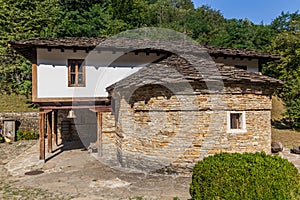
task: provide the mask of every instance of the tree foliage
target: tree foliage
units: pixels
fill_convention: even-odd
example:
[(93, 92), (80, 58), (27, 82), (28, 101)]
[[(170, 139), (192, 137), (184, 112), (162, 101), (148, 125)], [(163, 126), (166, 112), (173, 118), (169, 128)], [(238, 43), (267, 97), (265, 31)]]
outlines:
[(284, 12), (279, 16), (271, 23), (270, 28), (278, 33), (276, 35), (272, 40), (271, 47), (274, 53), (281, 55), (282, 59), (278, 62), (265, 66), (264, 70), (266, 74), (273, 77), (278, 78), (284, 81), (284, 85), (282, 89), (279, 93), (279, 96), (284, 100), (286, 107), (285, 119), (291, 126), (296, 128), (300, 128), (300, 34), (299, 30), (300, 26), (300, 16), (299, 11), (291, 14)]
[(294, 12), (296, 13), (292, 13), (286, 12), (288, 13), (282, 12), (280, 16), (276, 17), (275, 20), (273, 20), (270, 26), (270, 27), (278, 33), (280, 33), (284, 31), (295, 31), (299, 30), (300, 20), (300, 16), (299, 11)]
[(287, 110), (286, 115), (288, 122), (294, 127), (300, 128), (300, 31), (284, 31), (277, 36), (272, 43), (272, 47), (276, 53), (280, 54), (283, 58), (278, 62), (274, 63), (268, 66), (265, 70), (268, 75), (278, 78), (284, 81), (284, 85), (282, 89), (279, 94), (281, 98), (285, 101)]
[(57, 6), (57, 0), (46, 0), (42, 1), (34, 0), (24, 0), (20, 1), (6, 0), (0, 0), (0, 32), (1, 36), (0, 41), (0, 78), (1, 92), (4, 93), (18, 92), (16, 93), (28, 94), (31, 90), (30, 74), (31, 70), (31, 66), (29, 62), (22, 57), (14, 53), (7, 45), (7, 41), (12, 40), (23, 39), (35, 37), (56, 37), (60, 27), (55, 25), (59, 23), (59, 15), (60, 11)]
[(146, 20), (146, 16), (145, 14), (147, 10), (146, 2), (143, 0), (111, 0), (111, 3), (110, 8), (112, 12), (113, 18), (115, 20), (119, 20), (123, 21), (126, 25), (126, 28), (129, 29), (142, 27), (147, 24), (145, 24)]

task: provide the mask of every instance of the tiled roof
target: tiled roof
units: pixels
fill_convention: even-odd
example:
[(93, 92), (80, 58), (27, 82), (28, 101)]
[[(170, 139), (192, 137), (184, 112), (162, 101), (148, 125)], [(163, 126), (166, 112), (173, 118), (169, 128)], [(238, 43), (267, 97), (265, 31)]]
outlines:
[(213, 46), (206, 46), (204, 47), (208, 49), (208, 52), (216, 56), (222, 56), (226, 55), (230, 56), (234, 55), (237, 56), (241, 56), (258, 57), (274, 59), (280, 59), (280, 57), (279, 55), (275, 55), (264, 52), (260, 52), (252, 50), (245, 49), (231, 48), (225, 48)]
[[(9, 44), (11, 47), (18, 51), (26, 57), (31, 57), (27, 54), (32, 53), (27, 51), (33, 47), (46, 48), (66, 48), (73, 49), (71, 48), (92, 50), (99, 45), (101, 47), (102, 45), (106, 46), (110, 45), (110, 47), (119, 48), (130, 47), (131, 49), (135, 49), (134, 44), (139, 43), (151, 43), (151, 48), (158, 49), (155, 47), (161, 47), (162, 43), (164, 43), (168, 46), (174, 46), (173, 50), (177, 52), (183, 50), (176, 48), (180, 45), (183, 45), (184, 41), (177, 41), (147, 40), (136, 39), (122, 38), (35, 38), (31, 39), (13, 41), (10, 41)], [(198, 50), (200, 46), (205, 49), (209, 54), (217, 57), (220, 56), (249, 57), (247, 58), (258, 58), (270, 60), (280, 59), (280, 56), (251, 50), (241, 49), (228, 48), (224, 48), (209, 46), (202, 46), (198, 44), (189, 42), (188, 45), (190, 53)], [(184, 54), (187, 50), (186, 48)]]
[(194, 66), (189, 63), (184, 59), (175, 55), (173, 55), (157, 63), (153, 63), (149, 65), (144, 67), (137, 72), (114, 84), (106, 88), (108, 92), (115, 88), (124, 89), (134, 87), (140, 87), (147, 84), (156, 84), (160, 85), (177, 83), (184, 82), (200, 81), (201, 82), (222, 81), (226, 83), (261, 83), (269, 86), (275, 88), (281, 85), (282, 83), (280, 80), (259, 74), (259, 73), (247, 71), (230, 66), (218, 65), (210, 61), (203, 60), (200, 66)]
[(67, 48), (78, 47), (95, 47), (106, 39), (107, 38), (77, 38), (73, 37), (75, 38), (35, 38), (22, 40), (10, 41), (9, 44), (11, 44), (13, 48), (14, 47), (19, 48), (32, 47), (36, 46), (37, 47), (63, 47)]

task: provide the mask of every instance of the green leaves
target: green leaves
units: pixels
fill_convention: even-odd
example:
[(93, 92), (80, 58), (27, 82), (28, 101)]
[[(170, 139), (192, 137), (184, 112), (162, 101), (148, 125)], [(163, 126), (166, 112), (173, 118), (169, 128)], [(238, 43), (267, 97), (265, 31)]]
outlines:
[(0, 79), (1, 93), (18, 93), (30, 95), (31, 91), (31, 83), (30, 85), (31, 77), (31, 63), (20, 56), (15, 54), (12, 49), (8, 48), (7, 43), (10, 40), (14, 40), (38, 37), (57, 37), (60, 27), (57, 25), (60, 24), (60, 11), (58, 6), (58, 0), (45, 0), (41, 1), (35, 0), (23, 0), (19, 1), (5, 0), (0, 0), (0, 32), (1, 36), (0, 41)]
[(195, 166), (193, 171), (192, 182), (190, 186), (190, 193), (193, 199), (241, 199), (298, 199), (300, 194), (300, 185), (298, 172), (296, 167), (287, 160), (277, 156), (268, 155), (264, 153), (246, 153), (242, 154), (236, 153), (222, 153), (205, 158), (197, 164)]
[(17, 140), (35, 140), (39, 138), (39, 134), (36, 131), (32, 130), (29, 131), (17, 130)]
[(127, 24), (128, 29), (143, 27), (144, 26), (146, 21), (147, 5), (145, 1), (146, 0), (111, 0), (112, 2), (110, 8), (114, 20), (120, 20)]
[[(277, 35), (273, 41), (271, 48), (272, 48), (274, 52), (279, 54), (283, 57), (279, 62), (273, 63), (265, 67), (265, 74), (278, 78), (284, 81), (285, 83), (282, 89), (279, 93), (279, 95), (285, 102), (287, 112), (285, 114), (286, 120), (292, 127), (296, 128), (300, 128), (300, 62), (300, 34), (299, 30), (300, 26), (300, 16), (297, 12), (290, 15), (284, 14), (279, 18), (278, 18), (273, 22), (279, 23), (278, 20), (280, 19), (281, 25), (276, 25), (281, 29), (285, 29)], [(290, 21), (281, 21), (284, 19), (288, 19)], [(293, 25), (292, 29), (290, 26), (291, 22)], [(298, 27), (293, 26), (298, 23)], [(299, 20), (295, 23), (296, 18)]]
[(299, 30), (300, 20), (300, 16), (299, 11), (294, 12), (296, 13), (292, 13), (286, 12), (288, 13), (282, 12), (280, 16), (276, 17), (275, 20), (273, 20), (270, 26), (270, 27), (278, 33), (280, 33), (284, 31), (295, 31)]

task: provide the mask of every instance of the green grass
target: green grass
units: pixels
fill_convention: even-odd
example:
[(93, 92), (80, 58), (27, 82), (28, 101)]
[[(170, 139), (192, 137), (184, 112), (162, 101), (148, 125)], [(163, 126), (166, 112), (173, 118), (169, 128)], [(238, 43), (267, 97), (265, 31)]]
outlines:
[(27, 96), (13, 94), (9, 95), (2, 94), (0, 97), (0, 112), (28, 112), (37, 111), (37, 108), (34, 108), (34, 107), (31, 101), (31, 97), (29, 98), (25, 97)]

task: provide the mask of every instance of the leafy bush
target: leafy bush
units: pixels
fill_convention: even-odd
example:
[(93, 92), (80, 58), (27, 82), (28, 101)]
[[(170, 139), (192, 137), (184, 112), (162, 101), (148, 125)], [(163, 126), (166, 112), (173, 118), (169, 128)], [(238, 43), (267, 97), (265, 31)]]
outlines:
[(284, 159), (278, 156), (267, 155), (266, 153), (254, 153), (256, 154), (246, 153), (242, 154), (236, 153), (222, 153), (202, 159), (203, 160), (196, 164), (193, 171), (192, 182), (190, 186), (190, 193), (193, 199), (231, 199), (260, 199), (300, 199), (300, 181), (298, 171), (296, 167), (286, 159)]
[(4, 142), (4, 138), (0, 135), (0, 143), (3, 143)]
[(32, 130), (28, 131), (26, 131), (18, 130), (17, 133), (17, 140), (34, 140), (39, 138), (39, 134)]

